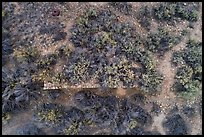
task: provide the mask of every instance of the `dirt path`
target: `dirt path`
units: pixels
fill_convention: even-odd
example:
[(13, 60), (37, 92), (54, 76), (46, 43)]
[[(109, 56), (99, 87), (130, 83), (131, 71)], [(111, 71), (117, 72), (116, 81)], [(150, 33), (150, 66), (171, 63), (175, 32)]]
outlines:
[(153, 119), (153, 123), (151, 128), (158, 131), (159, 132), (163, 135), (165, 135), (165, 132), (163, 128), (162, 123), (165, 118), (165, 114), (163, 113), (162, 113), (159, 115), (154, 117)]
[[(174, 102), (176, 101), (176, 97), (174, 93), (172, 92), (170, 92), (170, 88), (174, 82), (174, 78), (176, 71), (177, 68), (173, 66), (172, 67), (171, 60), (173, 52), (178, 51), (184, 49), (189, 38), (191, 38), (199, 41), (200, 40), (202, 39), (202, 32), (200, 28), (202, 21), (201, 22), (202, 12), (198, 12), (200, 13), (199, 17), (200, 17), (198, 22), (197, 23), (196, 22), (194, 27), (195, 27), (194, 31), (191, 31), (189, 36), (184, 38), (180, 43), (172, 48), (172, 50), (168, 51), (160, 61), (159, 61), (160, 63), (158, 67), (158, 70), (163, 74), (164, 78), (161, 94), (158, 96), (157, 96), (163, 104), (164, 105), (169, 105)], [(187, 25), (183, 26), (179, 25), (181, 26), (179, 27), (184, 29), (186, 26)], [(201, 5), (201, 10), (202, 8), (202, 3)]]
[(177, 68), (173, 66), (172, 67), (171, 61), (172, 55), (174, 51), (176, 51), (180, 50), (184, 48), (186, 44), (185, 44), (187, 39), (186, 38), (184, 39), (170, 51), (166, 52), (162, 59), (158, 59), (160, 60), (157, 62), (161, 62), (158, 64), (158, 71), (163, 75), (164, 79), (162, 85), (162, 89), (159, 95), (158, 96), (154, 96), (153, 95), (152, 100), (158, 101), (158, 97), (161, 104), (163, 108), (164, 107), (163, 109), (167, 109), (175, 103), (176, 103), (176, 96), (172, 91), (171, 93), (170, 89), (174, 82), (174, 78)]
[[(169, 110), (170, 109), (176, 105), (174, 104), (178, 104), (180, 106), (182, 103), (183, 105), (183, 100), (181, 98), (177, 98), (176, 96), (170, 89), (174, 82), (174, 79), (177, 69), (175, 66), (172, 66), (171, 61), (172, 56), (173, 52), (181, 50), (185, 48), (187, 40), (189, 39), (185, 38), (179, 43), (179, 44), (174, 47), (173, 48), (172, 50), (167, 52), (162, 59), (159, 59), (158, 71), (163, 75), (164, 79), (162, 85), (162, 89), (159, 95), (150, 97), (149, 100), (151, 101), (155, 101), (159, 103), (161, 107), (162, 111), (160, 115), (154, 117), (153, 120), (153, 124), (151, 128), (154, 129), (158, 130), (161, 134), (165, 134), (162, 124), (162, 122), (165, 118), (165, 117)], [(193, 130), (192, 134), (196, 132), (196, 133), (198, 132), (199, 134), (200, 129), (197, 130), (196, 131), (194, 127)], [(198, 123), (200, 123), (200, 120), (198, 120)], [(198, 125), (197, 127), (199, 127)]]
[[(164, 132), (164, 130), (161, 124), (162, 124), (162, 120), (166, 117), (165, 116), (163, 113), (171, 107), (169, 106), (174, 106), (174, 104), (183, 104), (182, 99), (178, 99), (174, 93), (170, 91), (170, 88), (174, 82), (174, 78), (177, 68), (173, 66), (172, 67), (171, 60), (173, 52), (182, 50), (183, 49), (184, 49), (189, 38), (199, 41), (202, 39), (202, 34), (201, 25), (202, 21), (199, 21), (195, 24), (194, 28), (195, 27), (193, 31), (191, 31), (189, 36), (184, 38), (179, 44), (174, 47), (173, 48), (172, 50), (167, 52), (161, 60), (159, 61), (160, 63), (158, 67), (158, 70), (163, 74), (164, 78), (163, 84), (162, 85), (162, 89), (161, 93), (157, 96), (156, 97), (152, 97), (152, 100), (158, 101), (161, 105), (163, 109), (162, 108), (163, 112), (159, 115), (160, 116), (154, 117), (154, 122), (152, 126), (153, 129), (155, 127), (162, 135)], [(192, 130), (191, 134), (195, 135), (202, 132), (202, 128), (201, 130), (202, 125), (202, 121), (200, 117), (199, 116), (195, 116), (198, 118), (193, 118), (195, 119), (190, 121), (190, 122), (192, 125)], [(201, 12), (199, 16), (200, 16), (199, 20), (201, 19), (202, 14)], [(158, 100), (159, 97), (159, 101)]]

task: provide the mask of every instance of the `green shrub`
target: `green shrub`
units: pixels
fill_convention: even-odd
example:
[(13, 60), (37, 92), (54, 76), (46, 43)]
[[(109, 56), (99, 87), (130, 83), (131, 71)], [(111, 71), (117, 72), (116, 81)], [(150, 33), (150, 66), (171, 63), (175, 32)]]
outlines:
[(114, 7), (116, 9), (122, 13), (126, 15), (130, 15), (130, 14), (132, 11), (132, 5), (130, 3), (126, 2), (111, 2), (110, 5)]
[(55, 74), (54, 75), (52, 78), (52, 82), (57, 83), (61, 83), (65, 82), (65, 78), (66, 78), (64, 73), (60, 72), (58, 72)]
[(76, 135), (78, 132), (78, 124), (80, 123), (76, 122), (74, 122), (70, 125), (72, 126), (67, 127), (69, 128), (64, 129), (64, 134), (67, 135)]
[(183, 59), (184, 53), (182, 52), (174, 52), (172, 56), (172, 60), (171, 60), (173, 64), (177, 66), (181, 66), (185, 64), (185, 60)]
[(185, 49), (181, 51), (173, 53), (172, 62), (173, 63), (177, 65), (179, 67), (176, 74), (175, 78), (175, 82), (172, 88), (172, 90), (177, 92), (180, 93), (179, 95), (186, 99), (191, 99), (198, 95), (202, 89), (201, 87), (202, 79), (202, 43), (198, 42), (197, 42), (194, 40), (189, 40)]
[(181, 95), (183, 98), (188, 99), (192, 99), (198, 95), (202, 92), (202, 83), (201, 85), (200, 81), (196, 80), (190, 80), (185, 86), (184, 84), (185, 92), (182, 92)]
[(186, 49), (182, 50), (184, 51), (178, 52), (174, 52), (172, 58), (172, 62), (177, 65), (180, 65), (187, 64), (193, 68), (194, 69), (201, 70), (199, 69), (202, 64), (202, 43), (196, 42), (193, 40), (189, 40), (187, 44)]
[(188, 20), (192, 22), (196, 22), (198, 19), (198, 15), (197, 11), (193, 10), (194, 11), (190, 11), (187, 19)]
[(130, 87), (133, 86), (134, 80), (135, 82), (135, 77), (134, 73), (130, 64), (127, 60), (123, 59), (125, 60), (122, 59), (104, 67), (104, 69), (101, 75), (101, 78), (102, 76), (104, 80), (103, 81), (105, 82), (102, 82), (102, 86), (109, 87), (117, 87), (121, 83), (124, 85), (122, 86), (126, 86)]
[(151, 11), (150, 7), (146, 6), (145, 6), (141, 7), (141, 9), (139, 11), (139, 13), (137, 17), (137, 18), (141, 26), (148, 30), (152, 29), (151, 28), (151, 22), (152, 18)]
[(3, 113), (2, 116), (2, 123), (4, 124), (8, 123), (8, 122), (11, 118), (11, 114), (7, 112), (8, 113)]
[(64, 45), (62, 46), (56, 50), (56, 53), (57, 57), (58, 57), (63, 58), (61, 57), (68, 58), (69, 57), (72, 52), (72, 51), (68, 46)]
[(36, 60), (37, 58), (38, 56), (39, 58), (39, 52), (36, 48), (32, 47), (26, 47), (24, 48), (14, 49), (14, 53), (12, 54), (14, 54), (14, 58), (21, 63), (23, 62), (27, 62), (30, 63)]
[(40, 122), (44, 123), (49, 126), (55, 126), (60, 123), (63, 117), (63, 107), (60, 105), (58, 105), (54, 103), (44, 103), (42, 104), (36, 109), (35, 114), (35, 119), (39, 121)]
[(76, 62), (70, 63), (65, 69), (65, 75), (68, 81), (75, 84), (82, 82), (84, 82), (90, 78), (89, 71), (90, 66), (90, 62), (89, 60), (84, 58), (83, 56), (82, 58), (81, 58)]
[(3, 19), (6, 15), (6, 13), (3, 9), (2, 11), (2, 17)]
[(46, 69), (53, 65), (55, 65), (57, 63), (56, 60), (57, 59), (55, 54), (49, 54), (42, 57), (42, 58), (37, 61), (37, 65), (39, 69), (40, 68)]
[(193, 69), (192, 68), (185, 65), (185, 66), (182, 67), (178, 69), (175, 77), (177, 81), (183, 85), (184, 85), (189, 82), (189, 81), (191, 78), (193, 73)]
[(192, 22), (196, 22), (198, 19), (198, 8), (191, 6), (194, 4), (188, 3), (185, 4), (181, 2), (176, 2), (174, 3), (168, 3), (160, 4), (159, 7), (155, 7), (153, 11), (154, 13), (155, 18), (160, 21), (167, 21), (172, 22), (179, 19), (186, 20)]
[(167, 51), (171, 49), (172, 47), (180, 42), (180, 37), (176, 36), (174, 36), (168, 31), (163, 28), (159, 28), (158, 31), (159, 32), (149, 33), (147, 37), (147, 41), (145, 45), (146, 48), (151, 51), (155, 53), (160, 53), (162, 55)]
[(186, 49), (182, 50), (184, 51), (178, 52), (174, 52), (172, 58), (172, 63), (178, 65), (180, 67), (186, 65), (190, 66), (193, 70), (194, 72), (193, 77), (196, 79), (201, 81), (202, 79), (202, 43), (194, 41), (195, 40), (189, 40), (187, 43)]
[(156, 19), (163, 21), (163, 20), (167, 21), (171, 21), (172, 20), (174, 15), (175, 15), (175, 5), (173, 4), (168, 5), (166, 4), (160, 4), (159, 7), (154, 8), (154, 12)]
[(145, 92), (151, 93), (153, 94), (161, 90), (161, 84), (163, 80), (163, 76), (161, 74), (154, 70), (150, 70), (152, 71), (149, 71), (141, 75), (141, 81), (139, 83), (141, 87), (141, 90)]
[(152, 53), (148, 51), (136, 50), (138, 51), (136, 51), (134, 56), (136, 57), (136, 61), (139, 61), (145, 70), (146, 71), (154, 70), (156, 66), (156, 65), (152, 58), (153, 58), (152, 55)]

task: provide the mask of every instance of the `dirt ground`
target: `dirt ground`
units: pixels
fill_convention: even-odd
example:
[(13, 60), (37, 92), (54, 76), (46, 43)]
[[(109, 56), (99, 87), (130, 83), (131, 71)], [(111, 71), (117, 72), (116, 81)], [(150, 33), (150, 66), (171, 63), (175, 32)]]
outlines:
[[(74, 47), (72, 43), (68, 40), (71, 34), (70, 30), (74, 22), (75, 18), (84, 12), (84, 10), (90, 7), (94, 7), (100, 9), (108, 8), (107, 2), (88, 2), (84, 3), (78, 2), (72, 2), (63, 4), (55, 3), (44, 3), (39, 2), (35, 3), (13, 2), (3, 3), (3, 9), (15, 10), (14, 11), (12, 16), (16, 16), (13, 20), (11, 16), (7, 21), (9, 26), (3, 23), (3, 27), (7, 28), (11, 31), (15, 47), (23, 44), (26, 45), (31, 45), (38, 48), (42, 55), (45, 55), (49, 53), (53, 53), (60, 45), (69, 45), (70, 49)], [(156, 130), (163, 135), (167, 134), (165, 129), (162, 124), (166, 117), (175, 106), (179, 107), (179, 112), (189, 126), (191, 130), (190, 134), (193, 135), (202, 134), (202, 116), (196, 113), (194, 117), (190, 118), (183, 114), (182, 109), (184, 105), (194, 106), (197, 112), (199, 108), (197, 104), (202, 100), (202, 93), (200, 93), (201, 96), (195, 100), (191, 101), (186, 101), (178, 97), (174, 93), (170, 91), (170, 88), (174, 82), (174, 78), (177, 68), (171, 65), (171, 59), (173, 51), (178, 51), (184, 48), (189, 37), (202, 42), (202, 11), (199, 14), (199, 20), (194, 24), (194, 28), (190, 30), (190, 34), (171, 50), (165, 53), (165, 55), (161, 58), (155, 56), (154, 58), (157, 63), (157, 68), (164, 77), (161, 92), (157, 95), (151, 96), (153, 95), (144, 94), (147, 99), (144, 108), (151, 114), (152, 102), (157, 102), (161, 108), (161, 112), (157, 115), (152, 115), (153, 119), (153, 124), (147, 129), (152, 130)], [(73, 95), (84, 88), (89, 88), (93, 92), (103, 96), (109, 95), (113, 95), (120, 99), (129, 98), (136, 93), (140, 93), (137, 87), (131, 89), (123, 88), (119, 88), (111, 89), (107, 92), (100, 88), (98, 84), (91, 80), (86, 83), (82, 83), (79, 85), (71, 86), (68, 84), (56, 84), (49, 83), (49, 77), (45, 80), (44, 89), (51, 89), (60, 88), (64, 92), (54, 102), (67, 106), (74, 106)], [(44, 91), (45, 94), (40, 99), (31, 102), (31, 107), (27, 110), (15, 114), (11, 114), (11, 119), (5, 124), (2, 123), (2, 134), (5, 135), (15, 134), (16, 129), (28, 122), (32, 120), (33, 106), (40, 103), (49, 102), (46, 91)], [(39, 29), (44, 25), (48, 25), (51, 24), (55, 25), (63, 31), (67, 33), (66, 39), (57, 42), (53, 42), (52, 37), (48, 35), (39, 35)], [(134, 23), (138, 31), (145, 36), (147, 32), (137, 22), (137, 20), (129, 16), (124, 15), (116, 11), (117, 14), (124, 20), (128, 20)], [(142, 5), (157, 6), (158, 3), (154, 2), (147, 3), (139, 2), (131, 2), (134, 10), (137, 11)], [(53, 68), (53, 73), (55, 73), (61, 69), (66, 63), (62, 60)], [(181, 22), (174, 30), (186, 28), (188, 24), (185, 22)], [(60, 16), (52, 16), (53, 9), (60, 9)], [(52, 130), (48, 128), (44, 128), (47, 134), (53, 134)], [(15, 62), (3, 67), (7, 68), (15, 66)], [(156, 22), (153, 19), (153, 24), (155, 23), (155, 27), (157, 26)], [(202, 3), (201, 8), (202, 10)]]

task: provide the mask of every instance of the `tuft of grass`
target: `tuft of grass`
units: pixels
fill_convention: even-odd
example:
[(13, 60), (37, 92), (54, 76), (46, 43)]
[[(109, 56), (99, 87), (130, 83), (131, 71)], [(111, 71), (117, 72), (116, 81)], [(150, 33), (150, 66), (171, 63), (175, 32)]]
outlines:
[(130, 121), (130, 122), (128, 126), (128, 130), (129, 128), (130, 130), (135, 128), (138, 124), (139, 123), (135, 120), (134, 120)]
[(8, 122), (11, 118), (11, 114), (7, 112), (8, 113), (2, 114), (2, 123), (7, 124), (5, 123), (9, 123)]
[(2, 10), (2, 17), (5, 17), (6, 14), (5, 11)]
[(59, 105), (52, 103), (45, 103), (38, 107), (35, 113), (35, 115), (38, 121), (43, 122), (46, 124), (51, 125), (55, 125), (60, 123), (61, 119), (63, 116), (63, 109), (61, 105)]
[(70, 125), (72, 126), (70, 126), (64, 130), (65, 135), (76, 135), (78, 132), (78, 122), (74, 122)]

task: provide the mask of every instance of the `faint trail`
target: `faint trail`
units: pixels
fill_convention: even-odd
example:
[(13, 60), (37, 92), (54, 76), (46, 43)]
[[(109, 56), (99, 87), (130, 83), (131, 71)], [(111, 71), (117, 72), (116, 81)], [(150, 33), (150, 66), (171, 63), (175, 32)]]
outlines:
[(162, 124), (163, 118), (164, 120), (165, 116), (169, 109), (175, 105), (175, 103), (178, 104), (178, 101), (183, 101), (177, 99), (175, 94), (174, 93), (170, 91), (170, 89), (174, 82), (174, 78), (176, 73), (177, 68), (173, 66), (172, 67), (171, 60), (173, 52), (180, 50), (182, 50), (184, 47), (185, 49), (186, 41), (188, 39), (184, 38), (183, 40), (170, 51), (166, 52), (162, 59), (159, 59), (158, 63), (159, 62), (160, 62), (157, 69), (163, 75), (164, 79), (162, 85), (162, 89), (159, 95), (150, 97), (149, 100), (159, 102), (157, 103), (161, 104), (162, 113), (158, 116), (154, 117), (154, 122), (152, 126), (152, 128), (156, 128), (161, 134), (165, 134)]
[[(195, 25), (194, 31), (191, 31), (189, 36), (186, 36), (179, 44), (174, 47), (170, 51), (166, 52), (163, 58), (159, 60), (160, 63), (158, 67), (158, 71), (163, 75), (164, 79), (162, 85), (162, 89), (161, 93), (157, 96), (155, 97), (151, 97), (153, 101), (154, 100), (160, 102), (162, 107), (163, 112), (165, 112), (165, 110), (167, 110), (176, 103), (177, 104), (181, 104), (183, 103), (178, 103), (178, 101), (183, 101), (177, 99), (175, 94), (169, 90), (174, 82), (174, 77), (176, 73), (177, 68), (173, 66), (172, 67), (171, 60), (173, 52), (183, 50), (186, 46), (186, 44), (190, 37), (192, 39), (198, 40), (198, 41), (202, 39), (202, 32), (200, 28), (200, 22), (199, 20)], [(154, 126), (162, 133), (164, 133), (163, 128), (161, 125), (162, 124), (160, 119), (162, 119), (164, 118), (161, 114), (160, 116), (154, 118), (154, 121), (153, 126)], [(194, 134), (199, 133), (200, 129), (200, 125), (202, 125), (202, 123), (199, 119), (198, 121), (199, 125), (196, 125), (197, 129), (193, 128), (192, 134)], [(200, 16), (203, 14), (201, 12)], [(198, 19), (200, 20), (202, 18)], [(161, 115), (161, 118), (160, 117)]]
[[(202, 39), (202, 31), (200, 27), (201, 27), (202, 19), (201, 21), (202, 13), (203, 12), (199, 12), (199, 18), (198, 22), (195, 23), (193, 31), (191, 29), (190, 31), (190, 35), (185, 37), (179, 44), (172, 48), (172, 50), (168, 51), (160, 61), (159, 61), (160, 63), (158, 67), (158, 69), (164, 77), (161, 94), (156, 97), (158, 100), (158, 98), (161, 100), (159, 100), (164, 106), (168, 106), (177, 101), (178, 102), (174, 93), (169, 90), (174, 82), (174, 77), (176, 73), (177, 68), (173, 66), (172, 67), (171, 60), (173, 52), (183, 50), (186, 46), (187, 41), (191, 38), (192, 39), (198, 40), (198, 41)], [(184, 29), (188, 26), (184, 25), (185, 26), (179, 25), (181, 26), (177, 26), (177, 28), (181, 28)], [(201, 10), (202, 8), (202, 3), (201, 5)]]
[(162, 89), (161, 93), (154, 99), (158, 98), (157, 99), (159, 98), (159, 102), (161, 102), (163, 107), (167, 107), (173, 105), (172, 103), (174, 103), (178, 100), (176, 100), (176, 96), (172, 91), (171, 93), (170, 89), (174, 82), (174, 78), (176, 73), (177, 68), (173, 66), (172, 67), (171, 61), (173, 52), (181, 50), (184, 48), (185, 48), (186, 44), (187, 38), (184, 38), (179, 44), (174, 47), (173, 48), (173, 49), (165, 53), (164, 57), (159, 61), (160, 63), (158, 67), (158, 71), (163, 75), (164, 79), (162, 85)]

